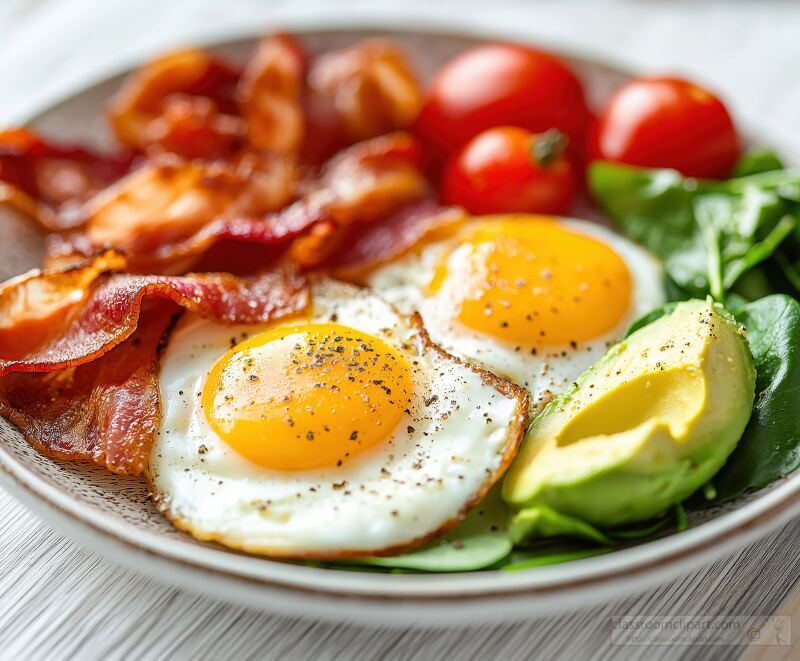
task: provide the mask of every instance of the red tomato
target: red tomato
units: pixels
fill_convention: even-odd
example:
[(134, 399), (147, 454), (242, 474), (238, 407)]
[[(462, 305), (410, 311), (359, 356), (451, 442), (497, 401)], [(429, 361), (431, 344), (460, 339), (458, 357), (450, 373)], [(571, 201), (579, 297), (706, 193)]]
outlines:
[(572, 71), (557, 57), (545, 52), (515, 44), (487, 44), (470, 49), (448, 62), (435, 77), (415, 126), (420, 137), (441, 156), (447, 156), (480, 132), (496, 126), (517, 126), (535, 132), (556, 128), (567, 134), (573, 147), (582, 146), (587, 118), (587, 110), (581, 84)]
[(687, 81), (670, 78), (639, 78), (626, 83), (614, 93), (590, 131), (588, 151), (592, 157), (646, 167), (674, 168), (687, 176), (706, 178), (723, 178), (729, 175), (740, 153), (739, 137), (730, 115), (721, 101), (711, 93)]
[(483, 132), (467, 143), (447, 164), (442, 181), (442, 196), (444, 203), (463, 206), (469, 213), (478, 214), (525, 212), (549, 214), (562, 214), (569, 210), (575, 191), (575, 181), (571, 164), (563, 153), (567, 140), (561, 132), (552, 130), (536, 135), (524, 129), (513, 127), (498, 127)]

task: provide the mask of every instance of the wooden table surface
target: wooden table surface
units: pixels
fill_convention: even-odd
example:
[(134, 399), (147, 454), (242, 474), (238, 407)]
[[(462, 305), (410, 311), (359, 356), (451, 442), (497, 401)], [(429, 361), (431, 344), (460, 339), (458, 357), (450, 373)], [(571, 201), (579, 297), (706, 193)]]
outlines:
[[(699, 572), (649, 592), (589, 610), (525, 623), (454, 630), (393, 629), (335, 625), (275, 616), (214, 601), (159, 584), (121, 568), (57, 534), (0, 491), (0, 659), (106, 658), (431, 659), (605, 658), (800, 658), (800, 647), (612, 647), (610, 616), (624, 614), (737, 615), (770, 614), (800, 615), (800, 524), (798, 520), (758, 543)], [(422, 17), (442, 25), (469, 24), (592, 55), (644, 71), (683, 73), (707, 84), (728, 100), (739, 120), (785, 151), (800, 154), (800, 2), (534, 2), (438, 1), (369, 2), (189, 0), (1, 0), (0, 11), (0, 126), (18, 122), (61, 94), (165, 47), (271, 29), (297, 20), (403, 26)], [(794, 638), (800, 643), (800, 618)]]

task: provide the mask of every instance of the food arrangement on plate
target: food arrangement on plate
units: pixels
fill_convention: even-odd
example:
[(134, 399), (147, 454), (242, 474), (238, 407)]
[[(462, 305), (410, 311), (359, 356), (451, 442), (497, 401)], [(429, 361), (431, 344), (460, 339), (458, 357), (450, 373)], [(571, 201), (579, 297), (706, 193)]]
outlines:
[(362, 571), (439, 572), (529, 568), (605, 553), (686, 527), (686, 510), (723, 502), (781, 479), (800, 464), (796, 364), (800, 333), (800, 175), (767, 150), (744, 150), (729, 111), (710, 91), (678, 78), (633, 78), (596, 109), (588, 107), (579, 77), (554, 54), (515, 44), (484, 44), (457, 55), (423, 87), (411, 56), (386, 40), (368, 40), (343, 50), (312, 55), (291, 35), (266, 36), (243, 67), (196, 48), (167, 53), (134, 72), (108, 104), (108, 120), (120, 147), (103, 154), (78, 145), (57, 144), (24, 128), (0, 131), (0, 200), (46, 235), (42, 269), (13, 278), (0, 288), (0, 412), (43, 454), (58, 460), (92, 462), (119, 475), (142, 475), (159, 510), (177, 527), (200, 540), (270, 557)]

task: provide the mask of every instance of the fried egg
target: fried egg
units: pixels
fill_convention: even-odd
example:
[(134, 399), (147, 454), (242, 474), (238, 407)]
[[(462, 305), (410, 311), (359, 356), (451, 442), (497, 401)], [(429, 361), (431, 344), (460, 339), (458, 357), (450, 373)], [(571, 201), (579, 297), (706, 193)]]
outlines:
[(338, 558), (391, 554), (414, 547), (450, 529), (478, 502), (510, 463), (522, 438), (528, 394), (521, 388), (444, 353), (429, 340), (417, 317), (406, 318), (372, 292), (331, 280), (321, 280), (312, 287), (312, 305), (303, 316), (260, 326), (226, 326), (189, 314), (182, 318), (172, 333), (162, 358), (160, 378), (162, 413), (159, 432), (150, 457), (148, 476), (156, 504), (175, 525), (202, 540), (213, 540), (237, 549), (279, 557)]
[(665, 302), (663, 271), (656, 257), (603, 226), (584, 221), (525, 215), (475, 217), (428, 238), (410, 252), (370, 272), (364, 282), (406, 314), (419, 312), (433, 341), (452, 354), (476, 363), (528, 389), (533, 414), (605, 353), (611, 345), (621, 339), (630, 322)]

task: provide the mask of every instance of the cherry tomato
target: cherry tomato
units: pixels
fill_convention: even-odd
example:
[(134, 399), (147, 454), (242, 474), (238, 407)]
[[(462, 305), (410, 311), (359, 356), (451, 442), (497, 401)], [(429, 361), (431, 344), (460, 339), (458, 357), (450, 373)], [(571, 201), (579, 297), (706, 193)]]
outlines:
[(588, 150), (591, 157), (621, 162), (637, 166), (673, 168), (688, 176), (706, 178), (723, 178), (729, 175), (740, 153), (740, 141), (734, 124), (726, 108), (718, 98), (706, 90), (686, 81), (672, 78), (639, 78), (626, 83), (613, 94), (590, 131)]
[(569, 210), (575, 191), (575, 180), (571, 164), (564, 154), (567, 139), (564, 134), (554, 129), (541, 134), (534, 134), (524, 129), (513, 127), (498, 127), (480, 133), (451, 158), (445, 169), (442, 181), (442, 196), (444, 203), (462, 206), (474, 214), (527, 212), (549, 214), (562, 214)]
[(574, 149), (582, 146), (587, 118), (587, 110), (581, 84), (573, 72), (557, 57), (546, 52), (519, 45), (498, 43), (479, 46), (468, 50), (448, 62), (435, 77), (415, 126), (418, 136), (442, 158), (450, 154), (480, 132), (496, 126), (517, 126), (538, 133), (554, 127), (567, 134)]

